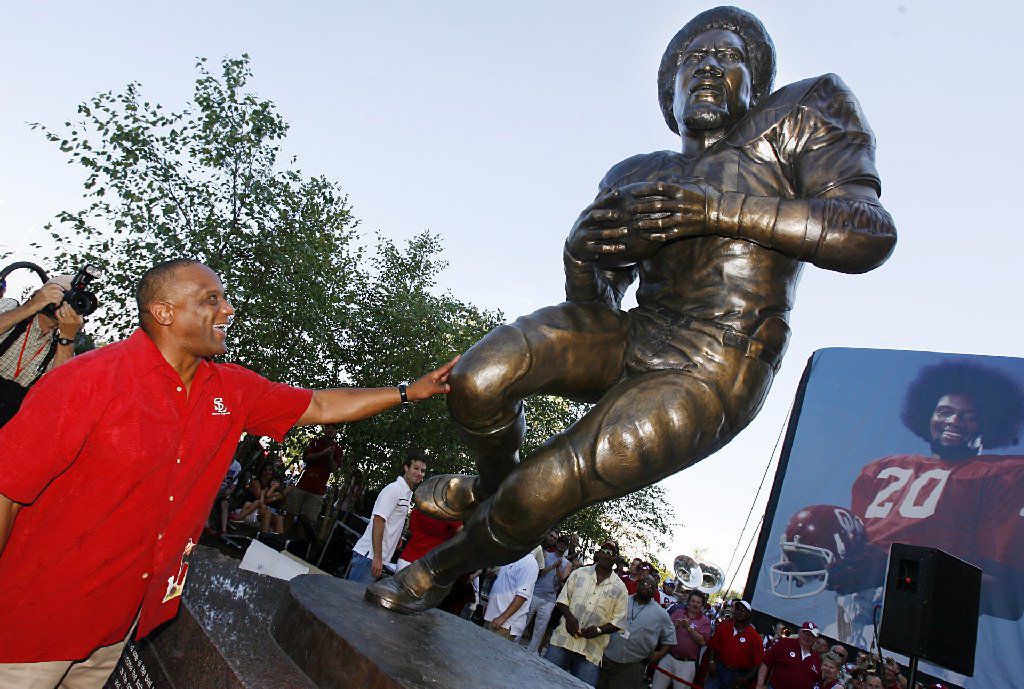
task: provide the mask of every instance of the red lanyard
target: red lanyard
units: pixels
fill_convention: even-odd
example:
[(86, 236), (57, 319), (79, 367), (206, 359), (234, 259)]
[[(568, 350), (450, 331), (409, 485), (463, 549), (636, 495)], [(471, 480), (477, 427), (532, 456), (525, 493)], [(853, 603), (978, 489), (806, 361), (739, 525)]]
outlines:
[(22, 360), (30, 335), (32, 325), (36, 319), (32, 319), (27, 326), (25, 336), (19, 354), (13, 377), (16, 380), (22, 371), (30, 365), (41, 352), (50, 346), (51, 342), (45, 342), (30, 358), (25, 364), (25, 367), (22, 366)]

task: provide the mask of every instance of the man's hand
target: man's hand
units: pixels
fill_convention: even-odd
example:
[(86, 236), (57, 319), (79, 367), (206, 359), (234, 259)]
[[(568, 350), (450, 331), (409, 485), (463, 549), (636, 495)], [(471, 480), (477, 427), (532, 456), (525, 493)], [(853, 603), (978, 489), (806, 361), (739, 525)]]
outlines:
[(642, 182), (622, 187), (621, 192), (630, 199), (625, 204), (625, 209), (630, 215), (629, 230), (642, 233), (650, 241), (663, 243), (677, 239), (710, 235), (709, 220), (717, 211), (720, 193), (710, 186), (693, 183), (679, 184), (668, 182)]
[(559, 556), (557, 560), (556, 560), (550, 565), (542, 568), (540, 571), (541, 574), (544, 574), (558, 568), (562, 565), (563, 561), (563, 557)]
[(460, 357), (456, 357), (437, 369), (424, 375), (407, 387), (407, 396), (410, 401), (417, 401), (428, 398), (437, 394), (446, 394), (451, 391), (448, 382), (450, 372)]
[(31, 298), (26, 303), (26, 307), (30, 309), (33, 313), (37, 313), (50, 304), (59, 304), (64, 298), (65, 291), (59, 284), (53, 283), (47, 283), (33, 294)]
[(665, 655), (667, 655), (673, 646), (673, 644), (668, 643), (660, 645), (650, 656), (650, 663), (658, 664)]
[(56, 311), (55, 314), (58, 325), (59, 337), (74, 340), (83, 326), (85, 321), (84, 317), (73, 309), (67, 303), (63, 303)]
[(372, 560), (371, 573), (374, 579), (378, 579), (382, 577), (383, 573), (383, 566), (382, 557), (379, 555), (374, 555)]
[(591, 625), (585, 628), (580, 632), (580, 635), (588, 639), (592, 639), (597, 637), (601, 635), (602, 633), (599, 627)]
[(577, 619), (571, 614), (563, 614), (565, 621), (567, 631), (573, 638), (578, 637), (582, 634)]

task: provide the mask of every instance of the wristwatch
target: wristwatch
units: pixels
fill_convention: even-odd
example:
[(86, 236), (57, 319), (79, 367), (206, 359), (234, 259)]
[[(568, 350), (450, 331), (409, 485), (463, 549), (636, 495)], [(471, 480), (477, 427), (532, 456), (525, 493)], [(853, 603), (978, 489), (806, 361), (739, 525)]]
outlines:
[(406, 404), (410, 402), (407, 395), (407, 383), (400, 383), (397, 387), (400, 394), (402, 404)]
[(75, 340), (62, 337), (58, 337), (57, 340), (58, 345), (66, 346), (73, 345)]

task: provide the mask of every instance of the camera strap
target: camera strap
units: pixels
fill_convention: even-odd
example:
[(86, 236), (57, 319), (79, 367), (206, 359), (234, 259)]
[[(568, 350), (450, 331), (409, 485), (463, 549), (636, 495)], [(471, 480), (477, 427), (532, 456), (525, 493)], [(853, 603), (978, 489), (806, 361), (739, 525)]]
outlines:
[(14, 343), (20, 336), (24, 335), (28, 328), (29, 323), (36, 315), (32, 315), (16, 324), (8, 331), (8, 334), (0, 344), (0, 355), (3, 355)]
[(49, 364), (54, 358), (58, 344), (55, 336), (52, 340), (45, 355), (37, 368), (37, 374), (33, 380), (28, 384), (31, 386), (46, 372)]
[[(34, 314), (14, 325), (0, 344), (0, 356), (6, 353), (21, 337), (25, 337), (25, 341), (22, 346), (23, 351), (27, 341), (28, 331), (35, 316)], [(37, 374), (25, 388), (32, 386), (46, 371), (47, 366), (55, 356), (57, 344), (56, 339), (52, 339), (47, 352), (37, 368)], [(41, 352), (42, 348), (30, 358), (29, 363)], [(20, 362), (21, 358), (19, 355), (19, 364), (15, 376), (20, 372)]]

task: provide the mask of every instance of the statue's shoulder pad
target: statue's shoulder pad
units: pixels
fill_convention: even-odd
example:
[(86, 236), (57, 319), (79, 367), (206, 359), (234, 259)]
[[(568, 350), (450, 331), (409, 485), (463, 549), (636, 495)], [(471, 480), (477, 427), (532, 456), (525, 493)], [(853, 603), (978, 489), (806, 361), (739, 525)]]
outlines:
[(650, 172), (665, 167), (676, 154), (671, 151), (663, 151), (654, 152), (634, 155), (612, 166), (606, 174), (600, 184), (602, 190), (614, 188), (630, 182), (648, 178)]
[(803, 112), (802, 120), (806, 122), (809, 116), (814, 120), (854, 134), (863, 134), (870, 138), (871, 134), (856, 97), (839, 76), (831, 73), (784, 85), (754, 107), (728, 137), (731, 144), (740, 145), (754, 139)]
[(783, 86), (768, 96), (755, 110), (786, 108), (800, 105), (813, 107), (823, 101), (830, 101), (838, 96), (844, 99), (853, 95), (849, 88), (838, 75), (831, 73), (806, 79)]

